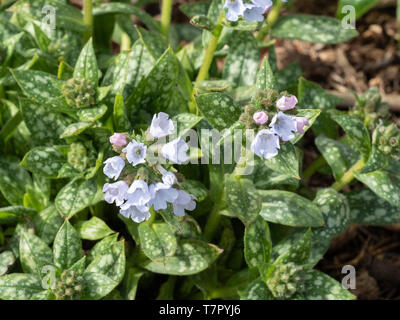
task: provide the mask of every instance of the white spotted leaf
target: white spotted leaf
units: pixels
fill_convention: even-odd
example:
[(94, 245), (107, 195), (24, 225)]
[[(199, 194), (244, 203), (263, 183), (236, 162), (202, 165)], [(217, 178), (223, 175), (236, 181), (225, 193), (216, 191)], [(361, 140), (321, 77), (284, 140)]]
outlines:
[(0, 277), (0, 299), (5, 300), (36, 300), (43, 296), (43, 292), (47, 293), (42, 286), (42, 282), (39, 276), (32, 274), (14, 273)]
[(268, 225), (261, 217), (257, 217), (254, 221), (247, 226), (245, 230), (244, 241), (244, 253), (247, 264), (250, 267), (257, 267), (266, 263), (268, 263), (271, 257), (272, 245), (270, 233)]
[(60, 151), (53, 147), (37, 147), (32, 149), (27, 153), (25, 155), (20, 165), (26, 169), (41, 176), (48, 178), (57, 178), (59, 172), (62, 167), (66, 164), (67, 160), (66, 158)]
[(94, 216), (89, 220), (83, 221), (79, 221), (75, 226), (79, 235), (82, 239), (91, 240), (98, 240), (103, 238), (113, 233), (114, 233), (114, 231), (110, 229), (104, 221), (99, 218)]
[(48, 244), (52, 243), (58, 231), (62, 225), (64, 221), (53, 204), (46, 208), (41, 211), (34, 217), (33, 222), (35, 230), (40, 238)]
[(96, 89), (98, 85), (99, 74), (98, 73), (98, 68), (95, 54), (93, 46), (93, 42), (91, 38), (86, 44), (82, 50), (79, 56), (74, 69), (73, 78), (79, 78), (86, 79), (91, 86)]

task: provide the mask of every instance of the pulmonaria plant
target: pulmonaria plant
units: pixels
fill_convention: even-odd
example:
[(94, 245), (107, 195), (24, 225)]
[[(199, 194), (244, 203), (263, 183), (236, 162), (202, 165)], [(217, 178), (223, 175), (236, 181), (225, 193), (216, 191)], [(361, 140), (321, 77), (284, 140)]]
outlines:
[[(185, 216), (185, 210), (193, 211), (196, 207), (195, 196), (179, 189), (176, 173), (167, 170), (161, 165), (161, 161), (154, 158), (150, 160), (146, 159), (147, 155), (147, 148), (154, 144), (154, 139), (166, 137), (173, 133), (174, 125), (168, 114), (161, 112), (154, 115), (150, 126), (145, 135), (137, 138), (145, 142), (139, 142), (121, 133), (114, 133), (109, 139), (115, 151), (120, 150), (120, 155), (112, 157), (104, 161), (105, 165), (103, 171), (107, 177), (114, 180), (123, 179), (116, 182), (104, 184), (103, 189), (105, 200), (109, 203), (115, 203), (120, 209), (120, 214), (138, 223), (148, 220), (151, 216), (150, 210), (158, 211), (167, 209), (168, 204), (172, 205), (174, 214), (178, 216)], [(178, 137), (170, 142), (164, 144), (161, 148), (160, 155), (175, 164), (182, 164), (189, 159), (187, 152), (189, 148), (186, 142)]]

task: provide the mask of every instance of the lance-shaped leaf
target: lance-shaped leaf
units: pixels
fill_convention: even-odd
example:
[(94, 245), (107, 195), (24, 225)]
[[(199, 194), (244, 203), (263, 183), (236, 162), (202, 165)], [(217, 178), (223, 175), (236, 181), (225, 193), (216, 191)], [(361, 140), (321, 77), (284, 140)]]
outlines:
[(381, 151), (380, 151), (376, 145), (373, 145), (372, 148), (370, 155), (367, 162), (364, 167), (361, 171), (361, 173), (367, 173), (382, 169), (388, 165), (388, 156), (386, 155)]
[(71, 122), (68, 118), (57, 112), (52, 112), (41, 104), (36, 103), (24, 98), (20, 98), (20, 106), (24, 121), (32, 136), (33, 140), (39, 144), (51, 146), (61, 142), (59, 137)]
[(53, 265), (53, 254), (51, 250), (45, 242), (38, 237), (32, 234), (27, 232), (23, 232), (20, 237), (19, 249), (21, 265), (25, 273), (32, 273), (37, 275), (41, 277), (42, 267), (49, 265)]
[(95, 244), (95, 245), (90, 251), (87, 256), (88, 261), (89, 263), (93, 261), (98, 255), (102, 255), (103, 252), (107, 251), (110, 247), (116, 243), (118, 238), (118, 234), (113, 234), (103, 239)]
[(352, 147), (340, 141), (334, 140), (326, 137), (325, 135), (321, 134), (316, 138), (315, 142), (317, 147), (332, 170), (335, 180), (340, 180), (344, 173), (348, 171), (360, 157), (359, 153), (353, 150)]
[(120, 242), (115, 242), (111, 245), (98, 252), (96, 256), (86, 269), (85, 274), (89, 273), (100, 274), (107, 276), (118, 284), (122, 280), (124, 276), (125, 270), (125, 256), (124, 241), (118, 241)]
[(275, 171), (289, 176), (299, 180), (300, 179), (299, 172), (299, 160), (298, 153), (292, 143), (281, 143), (280, 148), (278, 155), (270, 159), (263, 160), (264, 165)]
[(241, 301), (242, 300), (275, 300), (275, 299), (273, 295), (267, 286), (265, 282), (260, 278), (256, 278), (258, 279), (253, 280), (244, 291), (240, 292), (239, 292)]
[(43, 292), (46, 293), (42, 286), (42, 281), (38, 275), (30, 274), (14, 273), (0, 277), (0, 299), (5, 300), (36, 300), (43, 296)]
[(225, 188), (226, 200), (229, 211), (235, 216), (239, 218), (246, 226), (250, 224), (258, 215), (260, 211), (261, 207), (261, 199), (251, 180), (247, 179), (239, 179), (235, 175), (227, 176), (225, 183)]
[(2, 156), (2, 158), (0, 161), (0, 190), (4, 197), (10, 204), (15, 205), (22, 205), (25, 192), (27, 185), (32, 183), (29, 173), (18, 165), (18, 159), (13, 157), (6, 156)]
[(166, 223), (154, 223), (150, 226), (146, 224), (140, 224), (138, 230), (141, 243), (141, 248), (146, 256), (153, 261), (161, 263), (166, 263), (170, 257), (174, 255), (177, 247), (177, 241), (174, 235), (173, 231)]
[(55, 201), (55, 205), (57, 209), (63, 217), (68, 219), (78, 212), (91, 205), (96, 195), (97, 189), (96, 183), (93, 179), (87, 180), (79, 178), (70, 182), (61, 189), (57, 195)]
[(41, 211), (34, 217), (33, 221), (35, 230), (40, 238), (49, 245), (54, 240), (57, 233), (64, 221), (58, 212), (54, 205), (50, 205), (50, 206)]
[(113, 233), (114, 233), (114, 231), (110, 229), (104, 221), (99, 218), (93, 216), (90, 220), (78, 222), (76, 226), (77, 231), (82, 239), (91, 240), (98, 240), (103, 238)]
[(307, 199), (296, 194), (288, 191), (273, 190), (269, 191), (263, 190), (258, 190), (259, 194), (261, 195), (262, 203), (262, 207), (260, 213), (261, 216), (267, 221), (295, 227), (318, 227), (324, 225), (324, 220), (320, 209), (313, 203)]
[(259, 60), (259, 50), (257, 41), (251, 32), (247, 31), (243, 31), (235, 36), (231, 41), (229, 50), (226, 58), (222, 75), (222, 78), (235, 84), (235, 87), (249, 85), (253, 85), (255, 81), (255, 76), (257, 72)]
[(157, 273), (175, 275), (179, 275), (179, 276), (196, 274), (208, 268), (217, 258), (222, 251), (217, 246), (200, 241), (194, 240), (181, 240), (178, 244), (174, 257), (173, 255), (165, 264), (151, 261), (149, 260), (141, 263), (141, 266), (150, 271)]
[(32, 217), (36, 214), (36, 210), (22, 206), (10, 206), (8, 207), (4, 207), (0, 208), (0, 225), (3, 224), (10, 224), (18, 222), (18, 221), (26, 215)]
[(78, 135), (87, 129), (93, 126), (93, 123), (91, 122), (76, 122), (78, 123), (73, 123), (67, 126), (64, 130), (60, 136), (60, 138), (67, 138)]
[(64, 270), (69, 268), (83, 256), (81, 240), (78, 233), (68, 220), (64, 222), (64, 223), (58, 232), (55, 238), (53, 246), (54, 260), (55, 265), (60, 268)]
[(305, 289), (303, 293), (305, 299), (310, 300), (352, 300), (356, 297), (347, 290), (343, 288), (342, 284), (325, 274), (317, 270), (307, 270), (304, 276), (304, 285)]
[(328, 249), (332, 239), (336, 236), (345, 231), (350, 223), (350, 209), (346, 197), (334, 190), (334, 189), (329, 188), (319, 190), (316, 197), (313, 202), (319, 207), (324, 217), (325, 225), (320, 228), (313, 229), (312, 236), (312, 246), (311, 250), (310, 263), (315, 264), (320, 260)]
[(354, 146), (356, 148), (362, 153), (364, 157), (368, 157), (371, 149), (370, 135), (368, 130), (360, 119), (351, 116), (341, 112), (337, 111), (335, 112), (331, 112), (331, 116), (333, 120), (339, 124), (344, 130), (346, 132), (347, 136), (350, 140)]
[(8, 269), (15, 263), (15, 259), (16, 260), (12, 251), (5, 251), (1, 253), (0, 254), (0, 277), (7, 273)]
[(182, 137), (186, 135), (190, 129), (191, 129), (197, 125), (203, 118), (190, 113), (181, 113), (171, 118), (174, 123), (176, 131), (177, 129), (177, 133), (176, 137)]
[(260, 91), (267, 90), (275, 90), (276, 88), (276, 83), (274, 75), (270, 65), (267, 59), (267, 58), (264, 57), (261, 67), (257, 74), (256, 81), (256, 89)]
[(277, 258), (274, 263), (275, 265), (282, 264), (286, 264), (290, 262), (300, 265), (307, 263), (308, 259), (309, 259), (312, 241), (312, 236), (311, 229), (308, 229), (300, 238)]
[(244, 244), (245, 248), (244, 251), (246, 262), (249, 267), (257, 267), (266, 263), (268, 263), (271, 257), (272, 245), (269, 228), (267, 223), (260, 217), (257, 217), (254, 221), (247, 226), (245, 230), (244, 240)]
[(226, 128), (228, 128), (234, 124), (238, 120), (240, 115), (242, 112), (241, 107), (235, 103), (233, 99), (229, 96), (223, 93), (214, 92), (216, 93), (212, 93), (202, 94), (195, 98), (199, 109), (206, 119), (212, 126), (214, 128), (221, 131)]
[(366, 185), (374, 192), (379, 196), (395, 206), (400, 207), (400, 180), (399, 176), (385, 170), (378, 170), (367, 174), (363, 174), (356, 172), (354, 174), (357, 179)]
[(82, 78), (87, 80), (89, 84), (91, 84), (93, 88), (97, 89), (99, 76), (97, 62), (93, 46), (92, 38), (86, 44), (82, 50), (79, 56), (74, 69), (73, 78)]
[(346, 194), (349, 204), (352, 223), (364, 225), (371, 225), (375, 226), (396, 224), (400, 223), (400, 207), (395, 206), (376, 195), (373, 191), (366, 189), (357, 190)]
[(24, 157), (20, 164), (23, 167), (32, 172), (44, 177), (51, 178), (57, 178), (59, 170), (61, 169), (66, 162), (66, 157), (62, 154), (56, 148), (50, 147), (37, 147), (30, 150)]
[(105, 105), (102, 105), (90, 108), (80, 109), (77, 113), (79, 120), (83, 122), (94, 122), (101, 118), (107, 111), (107, 106)]
[(138, 284), (140, 279), (144, 273), (145, 272), (141, 269), (137, 268), (130, 268), (126, 270), (126, 271), (124, 279), (122, 283), (121, 293), (123, 297), (127, 300), (135, 300)]
[(280, 18), (272, 27), (271, 34), (273, 37), (287, 39), (292, 39), (325, 44), (333, 44), (347, 41), (357, 36), (358, 32), (354, 29), (344, 29), (341, 24), (341, 21), (337, 19), (325, 16), (318, 16), (302, 14), (292, 14)]
[(82, 295), (82, 299), (89, 300), (96, 300), (100, 299), (110, 293), (119, 283), (109, 277), (101, 273), (86, 272), (83, 274), (84, 284), (84, 290)]

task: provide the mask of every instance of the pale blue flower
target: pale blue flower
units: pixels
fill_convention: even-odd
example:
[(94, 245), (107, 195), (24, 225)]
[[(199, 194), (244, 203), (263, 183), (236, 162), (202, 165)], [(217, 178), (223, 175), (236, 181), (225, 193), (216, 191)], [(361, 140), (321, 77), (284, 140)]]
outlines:
[(297, 125), (296, 118), (289, 115), (284, 114), (283, 112), (280, 112), (274, 116), (270, 124), (270, 126), (275, 134), (276, 134), (284, 141), (288, 141), (294, 138), (295, 137), (294, 132), (297, 132)]
[(111, 204), (115, 201), (116, 205), (119, 206), (123, 203), (126, 198), (126, 194), (129, 187), (127, 183), (124, 181), (120, 181), (110, 184), (108, 183), (104, 184), (102, 191), (105, 193), (104, 198), (106, 202)]
[(164, 145), (161, 150), (161, 153), (163, 156), (165, 158), (176, 164), (181, 164), (185, 162), (189, 159), (187, 152), (189, 149), (189, 147), (185, 141), (180, 139), (181, 138), (177, 138), (172, 141)]
[(103, 162), (105, 165), (103, 169), (104, 174), (111, 179), (117, 180), (125, 166), (125, 160), (118, 156), (114, 156), (114, 157), (109, 158)]
[(149, 211), (149, 207), (145, 206), (130, 206), (126, 209), (122, 209), (120, 210), (120, 214), (127, 218), (132, 220), (137, 223), (140, 223), (149, 219), (151, 215)]
[(251, 145), (251, 149), (253, 153), (260, 157), (264, 157), (266, 159), (270, 159), (276, 156), (280, 147), (279, 138), (272, 130), (264, 129), (259, 131)]
[(135, 165), (143, 163), (145, 162), (147, 147), (142, 143), (137, 142), (133, 139), (122, 151), (122, 152), (126, 153), (126, 157), (128, 161), (132, 166), (137, 166)]
[(196, 197), (182, 190), (178, 190), (178, 196), (174, 202), (173, 203), (173, 210), (175, 215), (180, 216), (184, 216), (185, 214), (185, 210), (193, 211), (196, 207), (196, 202), (193, 200), (197, 200)]
[(178, 183), (176, 176), (173, 172), (166, 171), (162, 176), (162, 181), (163, 179), (164, 184), (171, 186)]
[(151, 197), (148, 186), (146, 182), (140, 179), (138, 179), (133, 182), (129, 188), (126, 195), (127, 201), (122, 205), (121, 206), (122, 209), (126, 209), (133, 205), (136, 206), (143, 206), (149, 203)]
[(172, 120), (169, 119), (169, 115), (163, 112), (154, 115), (152, 121), (150, 128), (150, 133), (153, 137), (158, 138), (164, 137), (172, 133), (174, 129), (174, 125)]
[(152, 199), (151, 198), (151, 203), (154, 207), (154, 211), (155, 210), (167, 209), (167, 203), (172, 203), (177, 199), (178, 195), (178, 190), (177, 190), (169, 185), (160, 182), (155, 184), (150, 185), (150, 188), (149, 188)]
[(236, 22), (238, 20), (239, 16), (242, 16), (244, 11), (246, 8), (242, 0), (226, 0), (224, 7), (224, 8), (228, 9), (226, 16), (227, 20), (234, 22)]
[(269, 10), (272, 7), (273, 3), (271, 0), (252, 0), (252, 4), (245, 4), (246, 9), (243, 13), (243, 17), (249, 22), (257, 21), (258, 22), (262, 22), (264, 19), (264, 15), (268, 9)]

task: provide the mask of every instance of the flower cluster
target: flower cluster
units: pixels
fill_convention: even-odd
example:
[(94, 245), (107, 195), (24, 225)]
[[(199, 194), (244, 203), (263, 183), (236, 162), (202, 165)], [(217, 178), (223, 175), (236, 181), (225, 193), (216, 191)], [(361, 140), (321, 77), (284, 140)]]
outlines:
[[(252, 0), (248, 3), (244, 3), (243, 0), (226, 0), (224, 7), (227, 9), (226, 18), (230, 21), (234, 22), (238, 21), (239, 17), (243, 17), (246, 21), (251, 22), (256, 21), (261, 23), (264, 19), (264, 14), (269, 11), (273, 4), (272, 0)], [(283, 2), (287, 2), (287, 0), (282, 0)]]
[[(166, 113), (160, 112), (154, 116), (150, 128), (141, 140), (129, 139), (128, 134), (116, 133), (110, 137), (110, 142), (113, 146), (114, 151), (119, 152), (120, 156), (115, 156), (105, 160), (103, 172), (109, 178), (114, 180), (123, 179), (113, 183), (106, 183), (103, 187), (105, 202), (114, 203), (120, 207), (120, 214), (138, 223), (142, 222), (150, 218), (150, 208), (157, 210), (167, 209), (168, 203), (172, 205), (175, 216), (185, 216), (185, 210), (193, 211), (196, 206), (195, 197), (179, 188), (177, 176), (174, 172), (166, 170), (158, 161), (147, 157), (147, 151), (150, 143), (157, 139), (166, 137), (174, 132), (174, 124)], [(187, 154), (189, 147), (184, 140), (177, 138), (163, 145), (160, 152), (164, 158), (176, 164), (183, 164), (190, 158)]]
[[(270, 92), (262, 93), (256, 105), (252, 105), (246, 106), (245, 111), (241, 116), (240, 120), (245, 123), (247, 127), (259, 129), (257, 134), (251, 145), (251, 151), (258, 156), (266, 159), (270, 159), (276, 156), (280, 147), (280, 140), (286, 142), (295, 138), (295, 133), (304, 133), (304, 128), (310, 125), (308, 119), (304, 117), (299, 117), (282, 112), (294, 109), (298, 102), (296, 96), (283, 94), (278, 99), (275, 92)], [(271, 114), (273, 115), (269, 125), (268, 122)]]

